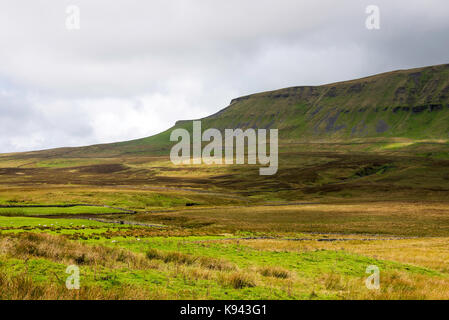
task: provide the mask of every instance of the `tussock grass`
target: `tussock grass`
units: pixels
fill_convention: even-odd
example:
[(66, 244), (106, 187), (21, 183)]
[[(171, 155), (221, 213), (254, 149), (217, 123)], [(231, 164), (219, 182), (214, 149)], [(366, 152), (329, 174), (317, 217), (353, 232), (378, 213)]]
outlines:
[(153, 292), (129, 285), (124, 285), (119, 288), (110, 288), (106, 289), (100, 286), (83, 286), (78, 290), (68, 290), (63, 283), (38, 283), (32, 280), (30, 276), (25, 274), (21, 274), (16, 276), (10, 276), (4, 272), (0, 271), (0, 300), (113, 300), (134, 299), (138, 300), (153, 299), (165, 299), (168, 297), (162, 292)]
[[(449, 299), (449, 279), (443, 274), (419, 273), (410, 269), (381, 268), (381, 290), (372, 292), (365, 287), (365, 267), (372, 261), (366, 261), (362, 257), (350, 261), (344, 260), (344, 255), (334, 255), (330, 248), (336, 248), (334, 243), (324, 242), (307, 242), (301, 250), (308, 258), (301, 260), (301, 267), (294, 271), (286, 267), (292, 263), (286, 261), (288, 249), (296, 252), (302, 242), (267, 240), (264, 245), (278, 251), (265, 250), (273, 255), (264, 258), (278, 257), (280, 264), (264, 265), (262, 261), (249, 254), (244, 257), (253, 263), (248, 264), (244, 261), (230, 261), (201, 255), (207, 252), (200, 250), (195, 254), (151, 248), (140, 254), (125, 249), (100, 247), (67, 240), (63, 237), (44, 234), (24, 233), (0, 235), (0, 253), (7, 259), (38, 260), (43, 264), (44, 259), (65, 264), (78, 264), (89, 269), (91, 280), (77, 292), (68, 292), (60, 281), (53, 282), (52, 278), (40, 281), (31, 270), (19, 275), (6, 267), (0, 269), (3, 273), (0, 285), (5, 288), (0, 295), (0, 299), (158, 299), (184, 297), (195, 298), (312, 298), (365, 299)], [(153, 294), (142, 294), (147, 289), (148, 281), (136, 282), (137, 287), (131, 286), (124, 282), (123, 270), (138, 272), (140, 268), (142, 275), (147, 272), (154, 272), (154, 280), (161, 291)], [(253, 241), (241, 241), (239, 246), (255, 245), (262, 244), (262, 239)], [(105, 281), (111, 288), (109, 292), (105, 292), (102, 287), (96, 285), (96, 281)], [(364, 245), (358, 241), (339, 243), (346, 247)], [(417, 239), (393, 241), (399, 246), (407, 241), (426, 241)], [(97, 269), (96, 265), (111, 268), (106, 272), (101, 273), (101, 268)], [(289, 248), (283, 247), (283, 242), (293, 247)], [(233, 255), (222, 255), (232, 260)], [(231, 296), (222, 296), (223, 292), (227, 292)], [(299, 261), (299, 256), (295, 255), (294, 261)], [(327, 250), (321, 250), (327, 246)]]
[[(440, 272), (449, 274), (449, 267), (447, 261), (449, 261), (449, 238), (445, 237), (443, 238), (418, 238), (398, 240), (378, 241), (336, 241), (332, 242), (318, 241), (296, 241), (274, 240), (257, 240), (245, 241), (243, 245), (259, 250), (264, 250), (303, 253), (310, 252), (323, 249), (336, 251), (343, 250), (346, 252), (359, 254), (373, 258), (387, 260), (432, 269)], [(335, 235), (331, 235), (332, 238), (345, 238), (345, 236)], [(365, 238), (368, 236), (361, 235), (357, 237)], [(358, 238), (351, 235), (350, 238)]]
[(273, 277), (283, 279), (291, 278), (292, 276), (292, 272), (284, 268), (277, 266), (264, 266), (266, 267), (262, 267), (258, 270), (261, 275), (268, 277)]
[(62, 262), (67, 264), (88, 265), (99, 265), (111, 268), (131, 267), (137, 269), (158, 268), (158, 264), (145, 259), (144, 255), (131, 252), (126, 250), (101, 246), (91, 246), (77, 242), (70, 241), (62, 237), (47, 234), (27, 233), (12, 235), (0, 235), (0, 252), (18, 258), (27, 259), (31, 257), (43, 258), (58, 262)]
[(345, 282), (342, 277), (342, 276), (333, 272), (332, 273), (324, 275), (321, 280), (323, 282), (324, 286), (327, 290), (329, 290), (336, 291), (334, 290), (340, 291), (345, 289)]
[(203, 280), (209, 280), (216, 279), (216, 274), (212, 270), (197, 266), (191, 266), (187, 267), (183, 267), (176, 270), (176, 274), (173, 276), (177, 276), (180, 275), (187, 279), (196, 280), (194, 281)]
[(161, 260), (166, 263), (170, 263), (186, 265), (198, 265), (204, 268), (212, 270), (225, 271), (234, 270), (237, 268), (232, 264), (225, 260), (216, 258), (200, 256), (195, 256), (179, 252), (168, 251), (168, 252), (152, 248), (146, 251), (146, 257), (150, 260)]
[(255, 287), (256, 285), (256, 281), (254, 275), (245, 272), (239, 271), (238, 272), (234, 272), (229, 274), (223, 274), (221, 280), (224, 285), (228, 285), (236, 289), (240, 289), (248, 287)]
[(371, 300), (445, 300), (449, 299), (449, 280), (446, 278), (427, 277), (423, 275), (407, 273), (403, 271), (392, 271), (388, 272), (381, 272), (380, 277), (380, 289), (376, 290), (368, 290), (365, 285), (365, 278), (357, 279), (349, 279), (345, 278), (341, 275), (333, 274), (326, 275), (322, 278), (325, 280), (326, 288), (330, 290), (338, 290), (337, 297), (344, 299)]

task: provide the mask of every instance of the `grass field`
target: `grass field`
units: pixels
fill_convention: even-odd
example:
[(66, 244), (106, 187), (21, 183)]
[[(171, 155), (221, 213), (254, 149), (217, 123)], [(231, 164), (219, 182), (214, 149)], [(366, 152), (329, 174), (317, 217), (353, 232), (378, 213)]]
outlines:
[[(449, 160), (443, 156), (449, 148), (446, 142), (422, 142), (410, 143), (393, 140), (342, 144), (281, 144), (279, 173), (269, 178), (258, 176), (258, 166), (174, 166), (163, 156), (137, 156), (87, 160), (77, 157), (49, 158), (30, 153), (26, 161), (13, 155), (0, 157), (0, 231), (0, 299), (449, 299), (449, 246)], [(81, 290), (68, 290), (65, 286), (68, 265), (80, 266)], [(367, 268), (373, 265), (380, 269), (380, 290), (366, 288)], [(134, 213), (112, 208), (128, 209)], [(92, 206), (76, 206), (81, 203)]]
[(123, 213), (123, 211), (119, 209), (105, 207), (87, 206), (60, 207), (29, 207), (25, 206), (23, 207), (0, 207), (0, 216), (42, 216), (65, 215), (72, 215), (95, 214), (108, 214)]
[[(2, 290), (2, 298), (102, 298), (173, 299), (310, 299), (387, 298), (447, 298), (449, 281), (446, 263), (449, 253), (446, 245), (448, 238), (430, 238), (386, 240), (382, 238), (366, 241), (359, 234), (350, 237), (309, 234), (296, 235), (309, 240), (297, 241), (278, 239), (245, 239), (252, 234), (226, 235), (182, 235), (182, 230), (135, 227), (80, 220), (28, 218), (4, 218), (0, 220), (2, 234), (0, 238), (1, 246), (0, 272), (8, 282), (7, 290)], [(76, 294), (65, 292), (62, 296), (66, 265), (76, 264), (81, 267), (82, 290)], [(381, 269), (382, 289), (373, 293), (364, 287), (365, 269), (370, 265), (376, 265)], [(21, 287), (26, 292), (16, 292), (13, 286), (28, 282), (29, 289)], [(341, 240), (332, 242), (316, 241), (325, 238), (336, 238)], [(37, 296), (33, 295), (37, 287), (46, 294)]]

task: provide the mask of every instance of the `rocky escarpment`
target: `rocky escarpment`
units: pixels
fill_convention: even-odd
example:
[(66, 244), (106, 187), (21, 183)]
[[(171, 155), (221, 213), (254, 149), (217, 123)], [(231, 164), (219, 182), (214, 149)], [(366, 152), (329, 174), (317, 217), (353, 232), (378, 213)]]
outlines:
[[(215, 114), (203, 119), (203, 127), (212, 127), (220, 129), (229, 128), (278, 128), (281, 138), (294, 139), (310, 139), (374, 137), (382, 136), (420, 138), (449, 138), (449, 64), (416, 69), (395, 71), (355, 80), (320, 86), (300, 86), (240, 97), (232, 100), (228, 107)], [(188, 125), (185, 121), (181, 125)]]

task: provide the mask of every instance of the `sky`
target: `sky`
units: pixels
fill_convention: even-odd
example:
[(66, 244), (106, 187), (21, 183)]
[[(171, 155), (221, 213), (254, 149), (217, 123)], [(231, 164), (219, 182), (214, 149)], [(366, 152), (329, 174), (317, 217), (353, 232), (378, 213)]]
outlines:
[[(232, 99), (247, 94), (299, 85), (317, 85), (352, 79), (394, 70), (449, 63), (449, 2), (445, 0), (369, 0), (317, 0), (313, 1), (291, 0), (139, 0), (32, 0), (0, 0), (0, 153), (47, 149), (56, 147), (79, 146), (128, 140), (149, 136), (170, 128), (177, 120), (196, 119), (212, 114), (227, 106)], [(379, 9), (378, 28), (367, 28), (367, 20), (373, 25), (373, 11), (365, 11), (372, 4)]]

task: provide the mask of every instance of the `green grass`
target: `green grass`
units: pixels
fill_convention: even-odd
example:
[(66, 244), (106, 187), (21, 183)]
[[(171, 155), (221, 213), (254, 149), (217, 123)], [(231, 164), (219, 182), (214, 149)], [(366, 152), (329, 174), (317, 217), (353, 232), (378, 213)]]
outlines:
[[(86, 252), (102, 252), (104, 247), (143, 257), (152, 252), (147, 259), (151, 267), (137, 268), (129, 265), (126, 256), (117, 255), (117, 262), (92, 262), (82, 259), (85, 263), (80, 265), (82, 287), (98, 286), (108, 291), (131, 287), (138, 292), (154, 292), (146, 297), (153, 299), (335, 299), (363, 293), (366, 266), (377, 265), (385, 276), (393, 277), (427, 278), (433, 281), (445, 281), (447, 274), (427, 267), (380, 259), (371, 256), (354, 253), (341, 249), (335, 244), (328, 249), (313, 248), (314, 241), (304, 245), (311, 247), (306, 250), (286, 250), (270, 248), (253, 247), (250, 241), (241, 241), (236, 238), (255, 235), (251, 233), (218, 235), (174, 236), (168, 233), (175, 230), (111, 224), (83, 219), (57, 219), (26, 217), (0, 217), (0, 240), (5, 237), (28, 233), (50, 234), (61, 238), (50, 238), (46, 246), (26, 246), (27, 258), (22, 254), (11, 256), (0, 254), (0, 272), (15, 278), (24, 274), (29, 275), (36, 285), (64, 284), (66, 266), (75, 263), (65, 258), (52, 249), (44, 249), (57, 244), (58, 239), (76, 239), (69, 242), (89, 247)], [(77, 256), (86, 250), (81, 247), (72, 253), (68, 247), (64, 252)], [(344, 245), (355, 246), (364, 242), (353, 241)], [(296, 237), (310, 237), (313, 235), (297, 234)], [(390, 284), (383, 283), (389, 291)], [(168, 232), (165, 236), (160, 233)]]
[(191, 194), (173, 191), (164, 193), (160, 192), (140, 190), (139, 191), (119, 190), (100, 188), (80, 188), (76, 186), (72, 188), (67, 188), (41, 189), (24, 192), (20, 190), (12, 190), (7, 193), (0, 194), (0, 204), (5, 206), (24, 205), (33, 205), (37, 204), (46, 205), (53, 205), (92, 204), (94, 209), (95, 204), (102, 204), (110, 206), (136, 210), (160, 208), (185, 207), (187, 203), (194, 203), (198, 205), (212, 203), (221, 203), (221, 199), (214, 199), (211, 195), (206, 195), (190, 193)]
[[(196, 299), (200, 298), (219, 299), (268, 299), (272, 298), (285, 299), (299, 298), (302, 296), (292, 296), (280, 289), (276, 288), (269, 290), (259, 287), (239, 289), (235, 289), (229, 286), (224, 286), (219, 280), (206, 280), (190, 281), (181, 275), (176, 276), (169, 272), (154, 270), (135, 270), (102, 268), (100, 267), (95, 270), (90, 267), (81, 267), (80, 270), (81, 277), (80, 281), (82, 286), (99, 285), (105, 289), (120, 288), (127, 285), (132, 285), (138, 288), (145, 289), (154, 293), (153, 298), (165, 299), (169, 298), (182, 299)], [(4, 271), (11, 275), (20, 275), (26, 271), (32, 275), (33, 280), (42, 283), (62, 282), (68, 275), (65, 272), (66, 265), (52, 262), (44, 259), (34, 259), (30, 260), (25, 264), (23, 260), (15, 259), (0, 260), (0, 271)], [(326, 298), (325, 294), (322, 298)]]
[(103, 160), (99, 159), (57, 159), (53, 160), (47, 160), (39, 161), (36, 165), (37, 167), (48, 168), (60, 168), (73, 167), (99, 164), (103, 162)]
[[(12, 227), (16, 228), (25, 227), (30, 227), (57, 225), (61, 227), (81, 226), (92, 227), (100, 227), (111, 226), (111, 224), (97, 221), (93, 220), (81, 219), (46, 218), (24, 217), (10, 217), (0, 216), (0, 227)], [(119, 227), (124, 227), (124, 225), (116, 225)]]
[[(115, 289), (130, 285), (140, 289), (158, 292), (153, 298), (194, 299), (200, 298), (215, 299), (308, 299), (312, 297), (316, 299), (335, 299), (341, 295), (340, 289), (331, 287), (322, 280), (323, 275), (333, 275), (357, 283), (362, 291), (366, 267), (370, 265), (376, 265), (386, 274), (400, 272), (413, 276), (425, 276), (433, 278), (442, 278), (446, 276), (431, 269), (368, 257), (339, 250), (315, 250), (304, 252), (275, 251), (254, 249), (244, 243), (230, 242), (206, 242), (224, 238), (215, 236), (194, 237), (151, 237), (138, 240), (119, 237), (111, 239), (90, 239), (80, 242), (95, 246), (105, 246), (118, 249), (129, 250), (138, 254), (145, 253), (150, 249), (172, 254), (174, 258), (184, 255), (184, 259), (172, 259), (165, 261), (155, 260), (154, 268), (142, 270), (126, 267), (122, 263), (118, 263), (116, 269), (104, 266), (81, 265), (81, 286), (98, 285), (106, 289)], [(26, 272), (36, 283), (62, 283), (67, 276), (64, 272), (67, 264), (42, 258), (32, 257), (26, 261), (17, 258), (0, 256), (0, 272), (5, 272), (11, 276), (16, 276)], [(217, 258), (235, 266), (238, 271), (199, 270), (195, 262), (202, 257)], [(266, 274), (267, 267), (289, 271), (286, 276), (277, 278)], [(235, 276), (242, 277), (246, 282), (234, 284), (229, 279)], [(198, 272), (205, 272), (205, 278), (189, 278)]]
[(84, 206), (75, 206), (71, 207), (32, 207), (10, 208), (0, 208), (0, 215), (5, 216), (44, 216), (55, 215), (70, 215), (93, 214), (109, 214), (122, 213), (124, 212), (118, 209), (104, 207)]
[(138, 240), (134, 239), (114, 238), (115, 242), (100, 240), (88, 240), (93, 244), (98, 242), (104, 245), (124, 248), (143, 253), (150, 248), (154, 248), (170, 252), (179, 252), (195, 256), (219, 257), (227, 260), (242, 268), (248, 268), (254, 266), (280, 266), (289, 270), (293, 270), (304, 277), (314, 277), (318, 274), (333, 272), (341, 274), (356, 276), (362, 274), (368, 265), (377, 265), (384, 270), (406, 270), (414, 273), (437, 276), (441, 274), (429, 269), (374, 259), (341, 251), (327, 250), (319, 250), (301, 253), (257, 250), (242, 244), (213, 242), (224, 237), (210, 237), (181, 237), (159, 238), (155, 237)]
[(393, 149), (398, 149), (410, 146), (414, 144), (413, 142), (396, 142), (398, 143), (394, 143), (388, 144), (382, 147), (382, 148), (386, 150)]

